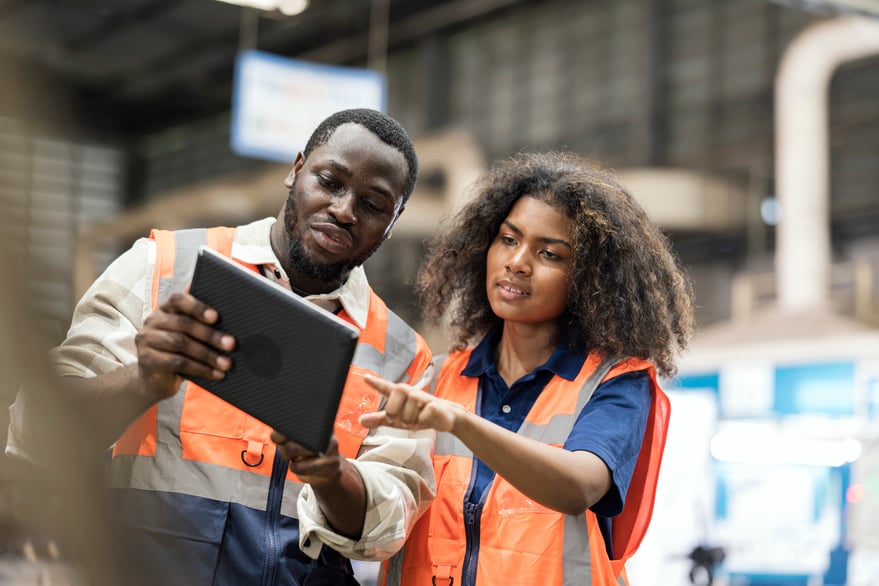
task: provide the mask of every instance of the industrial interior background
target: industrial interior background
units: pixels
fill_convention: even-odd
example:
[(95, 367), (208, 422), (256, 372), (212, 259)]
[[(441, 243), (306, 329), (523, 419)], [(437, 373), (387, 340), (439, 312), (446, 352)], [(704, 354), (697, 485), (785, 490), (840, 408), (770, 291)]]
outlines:
[[(493, 160), (521, 150), (570, 149), (611, 166), (668, 234), (694, 282), (700, 331), (676, 381), (667, 381), (676, 409), (653, 527), (630, 570), (634, 584), (721, 583), (736, 584), (879, 584), (879, 536), (869, 528), (879, 519), (879, 276), (879, 0), (351, 0), (281, 1), (279, 8), (263, 10), (207, 0), (0, 0), (0, 219), (5, 273), (0, 394), (8, 405), (20, 384), (40, 369), (19, 356), (61, 340), (78, 296), (108, 261), (150, 228), (232, 224), (276, 213), (287, 165), (241, 156), (230, 147), (235, 56), (249, 49), (310, 62), (372, 69), (386, 77), (388, 111), (414, 138), (423, 169), (416, 193), (393, 238), (366, 265), (372, 284), (396, 311), (417, 325), (419, 316), (409, 288), (424, 244), (439, 217), (464, 197), (466, 185)], [(34, 473), (5, 460), (0, 465), (0, 556), (24, 583), (36, 583), (48, 571), (69, 578), (70, 536), (62, 533), (50, 553), (33, 552), (58, 529), (48, 510), (58, 495), (41, 482), (38, 505), (24, 503)], [(444, 350), (442, 332), (426, 332), (436, 352)]]

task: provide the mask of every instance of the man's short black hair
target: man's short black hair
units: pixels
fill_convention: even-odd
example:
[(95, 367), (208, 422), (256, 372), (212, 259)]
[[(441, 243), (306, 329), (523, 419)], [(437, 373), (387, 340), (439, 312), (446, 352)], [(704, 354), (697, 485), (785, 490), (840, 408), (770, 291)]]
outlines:
[(412, 142), (405, 130), (396, 120), (379, 111), (368, 109), (349, 109), (334, 113), (324, 120), (315, 130), (309, 139), (303, 152), (303, 156), (307, 159), (312, 150), (327, 143), (334, 132), (339, 126), (348, 123), (353, 123), (361, 125), (370, 131), (386, 144), (400, 151), (404, 156), (408, 165), (408, 179), (404, 189), (403, 198), (403, 204), (408, 200), (414, 188), (418, 173), (418, 162)]

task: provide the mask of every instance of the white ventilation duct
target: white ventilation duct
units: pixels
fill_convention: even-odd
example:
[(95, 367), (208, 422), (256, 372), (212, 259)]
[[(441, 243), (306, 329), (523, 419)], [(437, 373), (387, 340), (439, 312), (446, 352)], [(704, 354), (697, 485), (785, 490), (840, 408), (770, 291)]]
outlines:
[(830, 80), (836, 69), (842, 64), (879, 53), (879, 21), (856, 17), (841, 17), (815, 24), (798, 35), (784, 53), (775, 82), (776, 186), (782, 217), (777, 229), (776, 266), (779, 309), (786, 311), (803, 311), (825, 307), (828, 299), (830, 254), (829, 217), (829, 160), (828, 97)]

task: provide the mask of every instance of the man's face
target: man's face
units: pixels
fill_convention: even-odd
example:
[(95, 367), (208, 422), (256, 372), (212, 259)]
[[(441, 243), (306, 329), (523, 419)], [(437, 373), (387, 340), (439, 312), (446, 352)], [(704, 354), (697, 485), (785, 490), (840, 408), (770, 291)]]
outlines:
[(338, 127), (326, 144), (314, 149), (306, 160), (299, 156), (286, 182), (290, 190), (281, 218), (273, 230), (272, 244), (294, 286), (309, 293), (325, 292), (339, 287), (351, 269), (363, 263), (383, 242), (403, 208), (402, 195), (408, 176), (408, 166), (403, 153), (385, 143), (362, 125), (348, 123)]

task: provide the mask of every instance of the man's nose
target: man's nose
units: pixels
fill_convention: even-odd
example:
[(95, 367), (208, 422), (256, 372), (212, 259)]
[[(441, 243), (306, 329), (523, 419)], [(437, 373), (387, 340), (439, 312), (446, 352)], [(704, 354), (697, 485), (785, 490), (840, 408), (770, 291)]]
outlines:
[(355, 195), (350, 190), (345, 190), (335, 195), (330, 204), (328, 211), (336, 220), (339, 224), (351, 224), (355, 223), (357, 219), (355, 211), (356, 201)]

